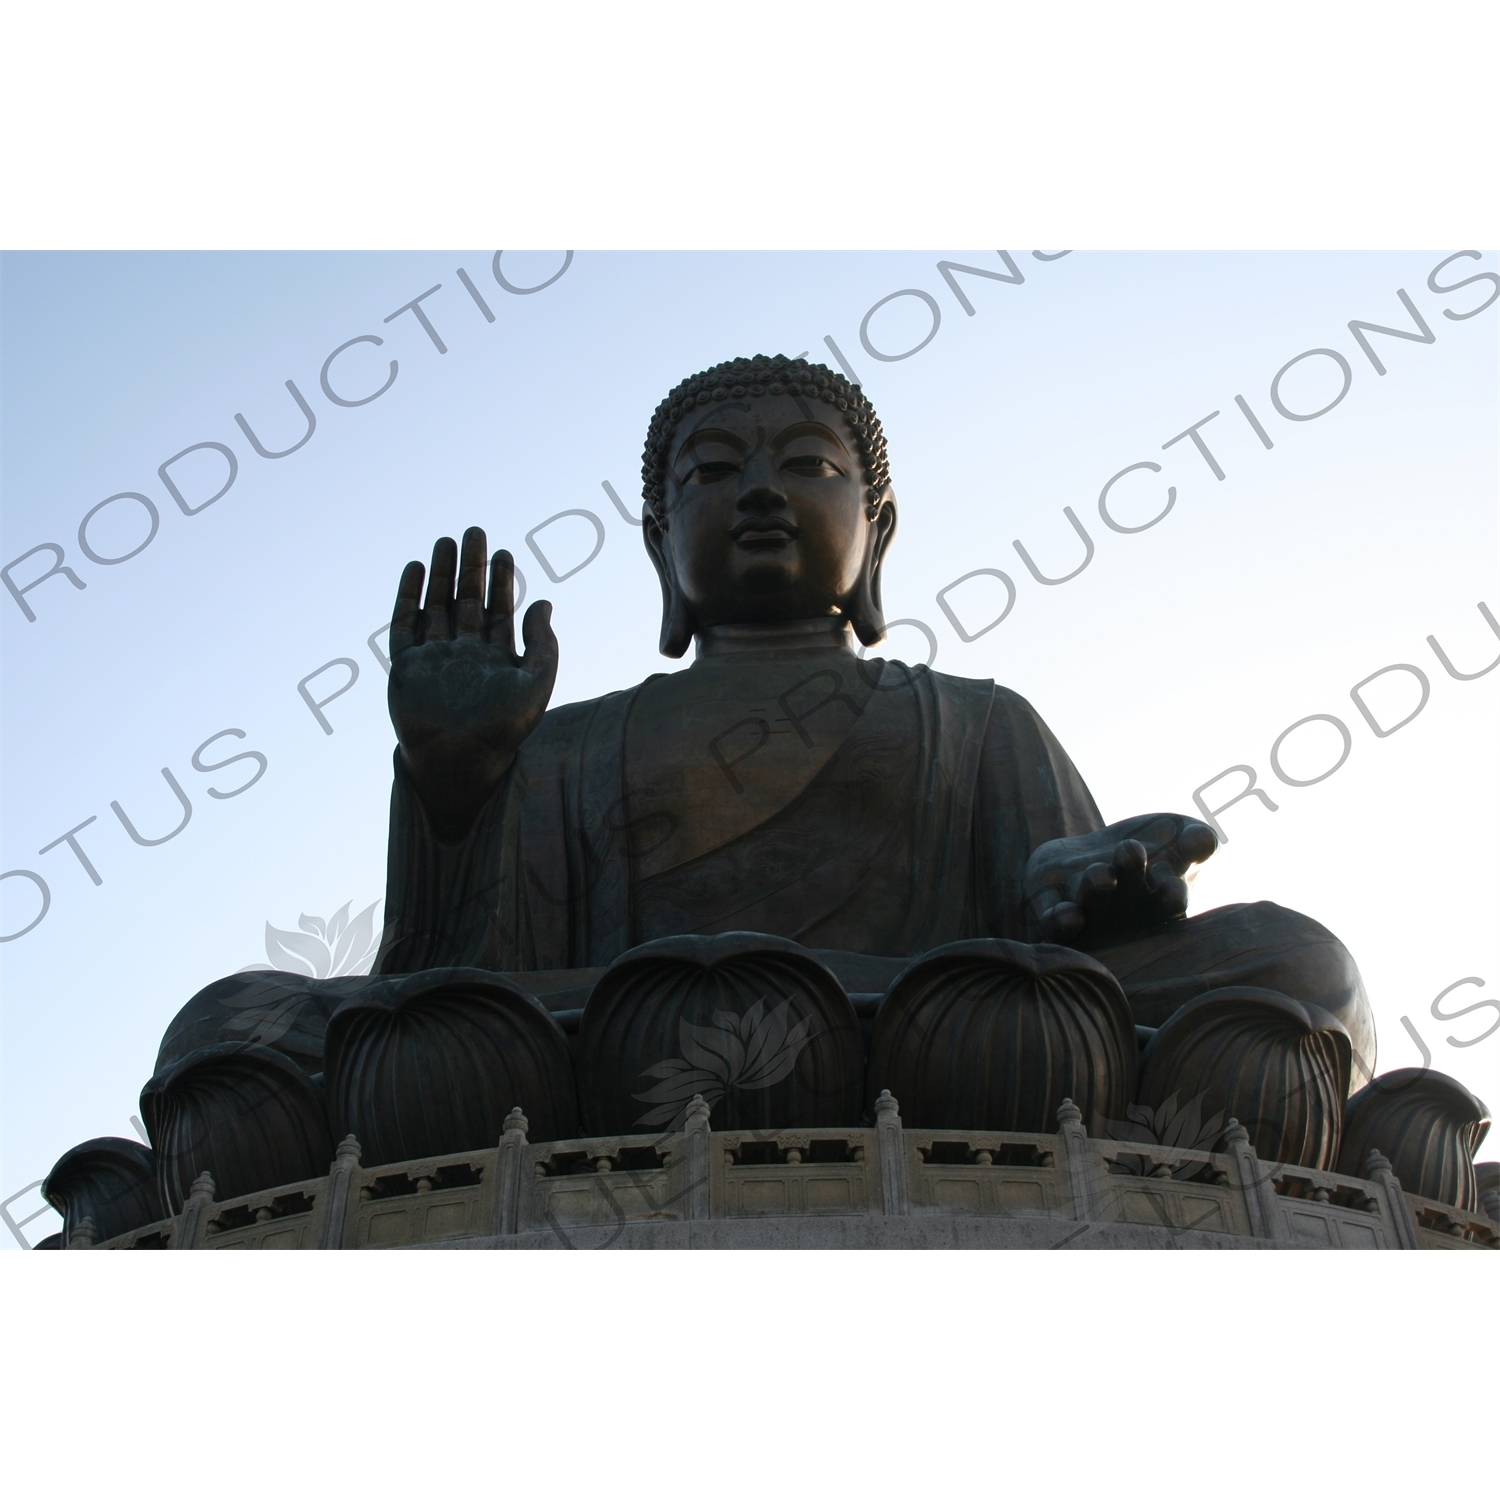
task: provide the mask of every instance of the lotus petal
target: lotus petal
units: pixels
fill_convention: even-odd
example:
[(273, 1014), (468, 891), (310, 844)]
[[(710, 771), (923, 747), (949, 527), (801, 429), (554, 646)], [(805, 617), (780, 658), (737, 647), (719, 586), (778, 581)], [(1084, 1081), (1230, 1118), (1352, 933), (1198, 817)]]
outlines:
[(1370, 1151), (1377, 1150), (1387, 1157), (1404, 1190), (1473, 1213), (1480, 1205), (1473, 1158), (1490, 1126), (1489, 1111), (1482, 1101), (1456, 1080), (1426, 1068), (1407, 1068), (1380, 1075), (1349, 1099), (1344, 1117), (1340, 1172), (1363, 1176)]
[(330, 1018), (324, 1051), (330, 1116), (337, 1137), (352, 1133), (362, 1142), (364, 1163), (377, 1164), (486, 1148), (499, 1141), (510, 1109), (519, 1105), (529, 1120), (532, 1139), (555, 1140), (577, 1135), (576, 1094), (568, 1040), (551, 1014), (518, 983), (486, 971), (459, 968), (344, 982), (356, 986)]
[(42, 1185), (42, 1196), (65, 1218), (60, 1243), (66, 1247), (74, 1231), (85, 1217), (93, 1219), (97, 1241), (106, 1241), (162, 1218), (153, 1153), (140, 1143), (124, 1138), (97, 1138), (73, 1147), (58, 1160)]
[[(1239, 1119), (1260, 1159), (1331, 1170), (1338, 1155), (1342, 1111), (1349, 1084), (1352, 1057), (1349, 1033), (1329, 1012), (1272, 991), (1251, 987), (1227, 987), (1201, 995), (1180, 1007), (1156, 1032), (1142, 1054), (1139, 1102), (1157, 1106), (1158, 1116), (1168, 1116), (1157, 1129), (1160, 1140), (1185, 1147), (1211, 1147), (1197, 1118), (1204, 1109)], [(1179, 1116), (1176, 1101), (1184, 1091), (1194, 1096)]]
[(903, 1123), (920, 1128), (1054, 1132), (1058, 1108), (1067, 1097), (1080, 1108), (1091, 1134), (1101, 1134), (1107, 1120), (1121, 1120), (1133, 1095), (1138, 1052), (1133, 1020), (1118, 981), (1097, 959), (1062, 947), (986, 939), (953, 943), (931, 951), (905, 969), (892, 985), (876, 1017), (870, 1055), (869, 1093), (886, 1088), (900, 1101)]
[(820, 960), (790, 940), (751, 933), (733, 933), (710, 937), (678, 937), (645, 944), (622, 955), (596, 983), (585, 1007), (578, 1040), (581, 1103), (589, 1131), (603, 1135), (651, 1127), (665, 1117), (640, 1113), (642, 1079), (673, 1079), (665, 1064), (674, 1057), (715, 1078), (717, 1087), (698, 1086), (718, 1128), (773, 1129), (860, 1123), (863, 1050), (858, 1020), (843, 988)]

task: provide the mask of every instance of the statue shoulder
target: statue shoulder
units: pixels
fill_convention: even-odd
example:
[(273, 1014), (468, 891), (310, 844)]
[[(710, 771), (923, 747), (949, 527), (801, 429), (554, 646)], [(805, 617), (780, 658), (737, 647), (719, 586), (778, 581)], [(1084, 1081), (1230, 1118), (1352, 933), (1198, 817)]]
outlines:
[(948, 697), (983, 699), (991, 699), (998, 689), (993, 679), (978, 679), (956, 676), (935, 671), (929, 668), (915, 668), (914, 672), (923, 674), (931, 680), (935, 690)]
[(923, 684), (938, 698), (956, 707), (962, 706), (974, 711), (982, 711), (1014, 721), (1020, 720), (1046, 728), (1045, 722), (1032, 704), (1023, 695), (990, 679), (975, 679), (939, 672), (925, 666), (910, 667), (899, 661), (885, 661), (883, 665), (886, 680), (895, 680), (895, 674), (903, 675), (920, 689)]
[(985, 776), (998, 776), (1004, 797), (1029, 796), (1028, 783), (1043, 801), (1037, 805), (1064, 809), (1069, 831), (1085, 831), (1103, 827), (1103, 821), (1085, 783), (1059, 740), (1031, 703), (1019, 693), (988, 679), (960, 678), (922, 668), (906, 669), (919, 692), (924, 678), (928, 689), (971, 732), (983, 740), (982, 760), (989, 768)]
[(1041, 716), (1031, 702), (1018, 692), (999, 684), (992, 684), (993, 695), (996, 709), (1014, 717), (1024, 717), (1039, 723), (1043, 722)]
[(938, 672), (925, 665), (913, 667), (901, 661), (887, 660), (880, 663), (883, 669), (881, 687), (888, 688), (904, 680), (909, 681), (920, 691), (925, 688), (941, 699), (954, 704), (988, 705), (1003, 700), (1024, 705), (1025, 700), (996, 684), (993, 679), (975, 679)]
[(614, 691), (596, 698), (566, 703), (549, 708), (528, 740), (528, 745), (565, 741), (576, 743), (580, 736), (617, 719), (622, 724), (636, 695), (645, 684), (641, 683), (626, 689)]

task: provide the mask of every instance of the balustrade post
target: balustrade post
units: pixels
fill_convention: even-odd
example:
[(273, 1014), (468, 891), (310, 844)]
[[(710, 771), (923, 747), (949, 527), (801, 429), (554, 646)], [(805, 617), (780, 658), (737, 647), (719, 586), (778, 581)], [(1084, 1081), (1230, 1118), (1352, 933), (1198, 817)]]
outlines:
[(492, 1233), (498, 1236), (517, 1234), (520, 1226), (520, 1199), (523, 1177), (523, 1167), (529, 1122), (517, 1105), (506, 1118), (497, 1154), (495, 1193), (493, 1208)]
[(1380, 1188), (1385, 1210), (1383, 1217), (1393, 1230), (1398, 1249), (1420, 1249), (1415, 1216), (1389, 1160), (1377, 1150), (1372, 1149), (1365, 1162), (1364, 1175)]
[(686, 1174), (684, 1201), (686, 1219), (705, 1220), (712, 1217), (712, 1177), (710, 1108), (700, 1095), (695, 1095), (687, 1110), (684, 1128), (685, 1137), (682, 1168)]
[(910, 1191), (907, 1154), (897, 1101), (887, 1089), (882, 1091), (875, 1107), (877, 1156), (879, 1164), (882, 1210), (886, 1216), (905, 1216), (910, 1214)]
[(203, 1171), (194, 1181), (177, 1225), (171, 1248), (186, 1250), (200, 1248), (205, 1237), (209, 1210), (214, 1203), (215, 1183), (210, 1171)]
[(1235, 1173), (1253, 1238), (1277, 1239), (1278, 1214), (1275, 1191), (1266, 1168), (1260, 1161), (1250, 1143), (1248, 1130), (1232, 1117), (1224, 1133), (1224, 1141), (1235, 1168)]
[(353, 1181), (360, 1164), (361, 1148), (356, 1136), (349, 1134), (339, 1144), (324, 1193), (323, 1213), (316, 1249), (334, 1250), (343, 1248), (358, 1204), (357, 1194), (353, 1190)]
[(1081, 1109), (1066, 1097), (1057, 1111), (1059, 1132), (1062, 1138), (1075, 1220), (1092, 1221), (1097, 1211), (1095, 1184), (1098, 1173), (1097, 1161), (1082, 1120)]
[(69, 1236), (66, 1249), (84, 1249), (93, 1248), (98, 1241), (97, 1228), (92, 1216), (84, 1216)]
[(1482, 1187), (1479, 1196), (1480, 1210), (1492, 1221), (1500, 1225), (1500, 1185), (1492, 1181)]

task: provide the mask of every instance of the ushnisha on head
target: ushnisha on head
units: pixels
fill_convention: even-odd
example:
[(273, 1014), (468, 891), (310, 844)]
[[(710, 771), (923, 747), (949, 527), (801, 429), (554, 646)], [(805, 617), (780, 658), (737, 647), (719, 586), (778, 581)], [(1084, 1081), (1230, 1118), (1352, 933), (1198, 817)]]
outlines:
[(656, 409), (643, 454), (643, 535), (663, 589), (662, 653), (681, 657), (695, 635), (719, 625), (756, 625), (843, 618), (867, 647), (882, 639), (886, 629), (880, 602), (880, 568), (896, 527), (896, 501), (890, 485), (885, 440), (878, 417), (859, 387), (824, 366), (782, 356), (757, 356), (719, 364), (680, 383)]

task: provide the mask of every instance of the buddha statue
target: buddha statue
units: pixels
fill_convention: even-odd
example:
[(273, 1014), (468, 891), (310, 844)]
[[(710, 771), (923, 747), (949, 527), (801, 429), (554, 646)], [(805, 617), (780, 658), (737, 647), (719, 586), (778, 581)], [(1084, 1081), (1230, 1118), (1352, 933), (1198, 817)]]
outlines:
[(512, 625), (512, 561), (477, 529), (436, 543), (429, 571), (412, 561), (401, 577), (391, 631), (389, 705), (397, 736), (382, 974), (460, 966), (514, 973), (598, 970), (637, 945), (673, 935), (756, 932), (788, 939), (823, 955), (851, 989), (879, 990), (914, 957), (957, 940), (991, 938), (1059, 944), (1094, 957), (1120, 981), (1137, 1025), (1154, 1029), (1195, 996), (1228, 986), (1254, 986), (1322, 1007), (1349, 1031), (1356, 1084), (1373, 1073), (1375, 1040), (1369, 1004), (1353, 957), (1314, 920), (1264, 901), (1186, 916), (1190, 880), (1217, 846), (1213, 830), (1190, 816), (1156, 812), (1106, 824), (1076, 767), (1031, 704), (1007, 688), (857, 653), (884, 638), (880, 571), (896, 532), (897, 508), (880, 421), (864, 392), (824, 366), (780, 357), (730, 360), (680, 383), (656, 409), (644, 449), (643, 540), (662, 587), (661, 653), (693, 664), (592, 701), (548, 708), (560, 651), (544, 600), (526, 610), (518, 655)]
[[(1071, 1132), (1144, 1145), (1140, 1173), (1219, 1172), (1212, 1162), (1157, 1164), (1150, 1148), (1225, 1149), (1302, 1169), (1371, 1175), (1468, 1212), (1480, 1202), (1473, 1160), (1489, 1114), (1460, 1084), (1422, 1068), (1375, 1079), (1373, 1018), (1355, 962), (1338, 939), (1310, 918), (1263, 901), (1187, 915), (1190, 883), (1217, 843), (1208, 825), (1178, 813), (1149, 813), (1106, 824), (1075, 766), (1031, 705), (1008, 688), (862, 654), (885, 637), (880, 577), (898, 518), (880, 421), (862, 391), (822, 365), (764, 355), (718, 365), (679, 384), (655, 411), (645, 444), (642, 536), (662, 589), (661, 652), (692, 665), (588, 702), (549, 707), (560, 653), (547, 601), (530, 605), (515, 646), (512, 558), (475, 527), (402, 573), (391, 628), (389, 702), (396, 738), (384, 938), (373, 975), (324, 979), (246, 972), (208, 984), (172, 1020), (140, 1104), (152, 1146), (99, 1138), (66, 1153), (44, 1185), (72, 1247), (131, 1236), (157, 1206), (176, 1226), (146, 1226), (141, 1244), (191, 1243), (209, 1202), (230, 1204), (216, 1226), (303, 1217), (336, 1150), (330, 1185), (361, 1165), (361, 1195), (424, 1191), (474, 1176), (458, 1155), (542, 1142), (532, 1175), (672, 1159), (690, 1131), (846, 1131)], [(1122, 1147), (1109, 1170), (1135, 1171)]]

